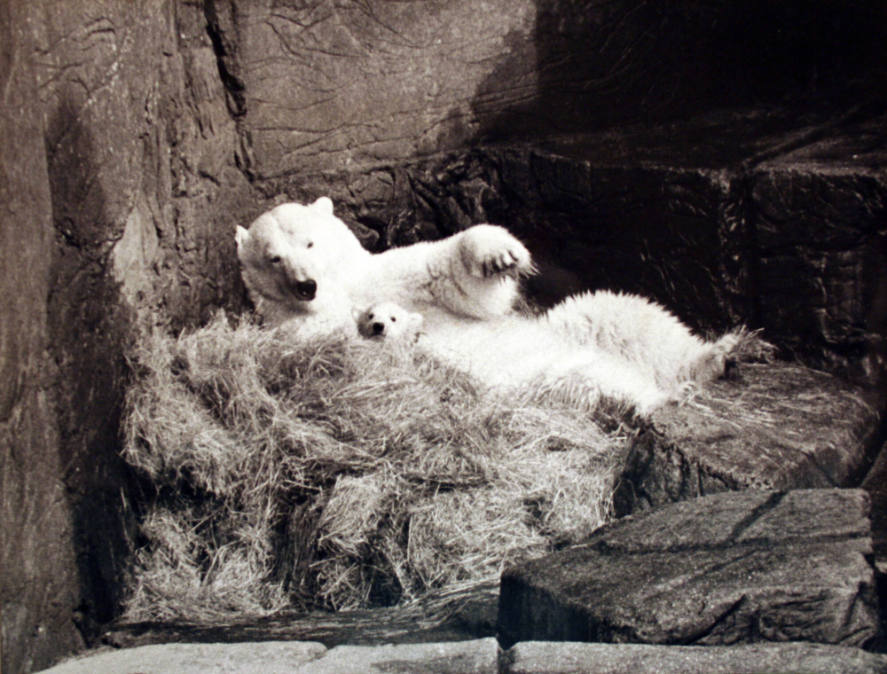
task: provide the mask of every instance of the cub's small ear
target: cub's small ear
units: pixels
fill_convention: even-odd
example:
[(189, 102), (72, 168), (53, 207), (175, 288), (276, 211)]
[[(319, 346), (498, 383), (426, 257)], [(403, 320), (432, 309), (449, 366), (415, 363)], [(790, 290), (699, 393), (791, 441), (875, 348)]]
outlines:
[(352, 307), (351, 311), (353, 320), (356, 322), (360, 321), (365, 311), (360, 309), (356, 307)]
[(410, 317), (410, 324), (413, 329), (417, 331), (421, 330), (424, 322), (423, 316), (418, 313), (413, 313)]
[(311, 208), (316, 209), (327, 215), (332, 215), (334, 210), (333, 203), (331, 199), (327, 195), (319, 198), (311, 204)]
[(249, 240), (250, 236), (248, 230), (238, 225), (236, 229), (235, 238), (236, 243), (237, 247), (237, 251), (240, 252), (247, 244)]

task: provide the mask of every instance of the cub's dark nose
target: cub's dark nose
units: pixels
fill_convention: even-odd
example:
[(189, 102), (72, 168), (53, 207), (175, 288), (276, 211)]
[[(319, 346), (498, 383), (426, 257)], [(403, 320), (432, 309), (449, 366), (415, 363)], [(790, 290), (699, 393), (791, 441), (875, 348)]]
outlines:
[(373, 335), (381, 335), (384, 331), (384, 323), (380, 322), (374, 322), (372, 325), (372, 331)]
[(295, 292), (299, 299), (307, 301), (313, 300), (316, 294), (317, 286), (316, 282), (309, 278), (308, 280), (295, 282)]

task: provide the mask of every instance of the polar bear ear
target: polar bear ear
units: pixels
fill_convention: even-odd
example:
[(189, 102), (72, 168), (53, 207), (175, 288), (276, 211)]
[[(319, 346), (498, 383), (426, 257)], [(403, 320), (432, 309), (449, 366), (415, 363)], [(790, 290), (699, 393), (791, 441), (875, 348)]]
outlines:
[(418, 313), (414, 313), (410, 315), (410, 326), (413, 330), (417, 332), (421, 330), (424, 320), (422, 315)]
[(328, 196), (324, 196), (319, 198), (311, 204), (311, 208), (318, 210), (322, 213), (329, 215), (333, 215), (333, 211), (334, 209), (332, 200)]
[(249, 240), (250, 236), (248, 230), (238, 225), (236, 229), (235, 238), (238, 254), (246, 246)]

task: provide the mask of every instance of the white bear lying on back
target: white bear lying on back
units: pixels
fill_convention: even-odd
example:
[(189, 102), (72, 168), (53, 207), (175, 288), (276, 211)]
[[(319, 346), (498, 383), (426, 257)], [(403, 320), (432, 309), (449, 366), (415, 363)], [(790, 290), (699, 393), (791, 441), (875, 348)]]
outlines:
[(247, 230), (238, 226), (236, 234), (237, 249), (244, 281), (257, 310), (272, 324), (311, 314), (338, 315), (382, 301), (391, 301), (407, 308), (420, 304), (438, 307), (455, 314), (484, 319), (509, 313), (518, 297), (517, 277), (532, 271), (529, 251), (504, 228), (492, 225), (478, 225), (441, 241), (419, 243), (373, 255), (364, 249), (348, 227), (334, 215), (331, 199), (323, 197), (308, 206), (293, 203), (280, 205), (256, 219)]
[(310, 205), (284, 204), (260, 216), (248, 229), (237, 227), (236, 242), (243, 278), (258, 312), (271, 324), (296, 320), (330, 332), (347, 325), (354, 331), (354, 312), (386, 301), (424, 318), (422, 347), (496, 388), (580, 378), (587, 384), (589, 396), (607, 395), (629, 402), (646, 412), (679, 394), (687, 383), (703, 383), (723, 373), (725, 359), (737, 338), (728, 334), (715, 343), (702, 340), (662, 307), (637, 296), (600, 292), (572, 296), (539, 317), (520, 316), (513, 310), (519, 299), (518, 277), (533, 271), (530, 253), (509, 231), (494, 225), (477, 225), (439, 241), (419, 243), (373, 255), (364, 249), (347, 226), (333, 214), (333, 203), (324, 196)]

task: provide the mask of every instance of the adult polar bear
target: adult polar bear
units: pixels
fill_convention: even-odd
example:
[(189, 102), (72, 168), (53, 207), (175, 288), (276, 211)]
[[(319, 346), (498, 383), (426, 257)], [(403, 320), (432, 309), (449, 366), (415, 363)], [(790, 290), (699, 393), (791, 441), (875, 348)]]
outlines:
[(632, 403), (644, 413), (676, 396), (690, 382), (702, 383), (723, 374), (726, 356), (738, 341), (732, 333), (715, 342), (703, 341), (663, 308), (640, 297), (602, 291), (571, 296), (539, 317), (522, 315), (513, 310), (519, 298), (519, 276), (533, 273), (531, 257), (525, 246), (501, 226), (478, 224), (440, 241), (423, 242), (374, 254), (364, 249), (349, 228), (334, 215), (332, 200), (323, 196), (310, 205), (291, 203), (280, 205), (257, 218), (248, 229), (237, 227), (236, 241), (243, 279), (258, 312), (271, 325), (293, 320), (314, 332), (354, 331), (353, 314), (379, 302), (391, 302), (421, 314), (424, 320), (422, 347), (495, 388), (581, 379), (591, 396), (603, 394)]

